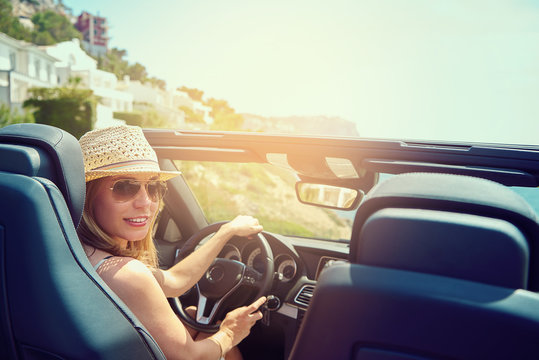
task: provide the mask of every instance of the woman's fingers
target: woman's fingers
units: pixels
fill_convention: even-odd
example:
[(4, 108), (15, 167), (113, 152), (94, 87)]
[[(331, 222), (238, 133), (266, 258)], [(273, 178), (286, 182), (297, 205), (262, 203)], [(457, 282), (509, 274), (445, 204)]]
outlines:
[(258, 309), (266, 302), (266, 297), (261, 297), (248, 306), (241, 307), (229, 312), (221, 324), (220, 328), (229, 334), (234, 345), (238, 343), (249, 334), (251, 327), (259, 320), (263, 317), (262, 313)]
[(266, 301), (266, 297), (263, 296), (261, 297), (251, 304), (247, 306), (246, 307), (246, 311), (250, 314), (254, 312), (260, 308)]
[(253, 326), (259, 319), (260, 321), (263, 317), (263, 315), (261, 311), (258, 311), (249, 315), (251, 318), (253, 322)]
[(241, 236), (248, 236), (256, 234), (262, 231), (263, 227), (259, 223), (258, 219), (251, 216), (245, 215), (239, 215), (231, 221), (228, 225), (232, 228), (235, 234)]
[(257, 310), (266, 302), (266, 297), (261, 297), (250, 305), (246, 307), (247, 316), (251, 319), (253, 326), (258, 320), (262, 319), (263, 315), (261, 311)]

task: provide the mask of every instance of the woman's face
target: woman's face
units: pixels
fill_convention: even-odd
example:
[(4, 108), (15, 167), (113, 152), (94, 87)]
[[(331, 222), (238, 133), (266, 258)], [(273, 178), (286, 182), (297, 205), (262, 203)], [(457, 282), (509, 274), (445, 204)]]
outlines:
[(159, 205), (159, 201), (150, 197), (145, 186), (141, 186), (136, 194), (126, 200), (117, 198), (111, 189), (118, 180), (126, 179), (140, 181), (150, 181), (149, 177), (140, 176), (118, 177), (108, 177), (103, 179), (98, 186), (94, 200), (93, 205), (94, 218), (99, 226), (110, 236), (115, 239), (122, 242), (122, 247), (127, 246), (127, 242), (132, 241), (138, 241), (144, 239), (150, 230)]

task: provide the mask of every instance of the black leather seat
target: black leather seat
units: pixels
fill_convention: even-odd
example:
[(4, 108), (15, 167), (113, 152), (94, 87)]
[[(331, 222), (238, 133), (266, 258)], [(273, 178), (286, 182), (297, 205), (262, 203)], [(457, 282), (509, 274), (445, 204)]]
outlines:
[(319, 280), (290, 359), (536, 359), (539, 355), (539, 304), (537, 268), (539, 227), (535, 213), (525, 201), (509, 189), (491, 181), (463, 176), (436, 174), (403, 174), (391, 178), (380, 184), (369, 193), (356, 215), (351, 242), (350, 257), (351, 263), (336, 265), (324, 271)]
[(66, 132), (50, 126), (35, 124), (17, 124), (0, 129), (0, 307), (0, 359), (165, 359), (163, 354), (153, 339), (124, 304), (110, 291), (91, 266), (78, 239), (75, 228), (81, 217), (84, 202), (85, 188), (82, 154), (77, 140)]

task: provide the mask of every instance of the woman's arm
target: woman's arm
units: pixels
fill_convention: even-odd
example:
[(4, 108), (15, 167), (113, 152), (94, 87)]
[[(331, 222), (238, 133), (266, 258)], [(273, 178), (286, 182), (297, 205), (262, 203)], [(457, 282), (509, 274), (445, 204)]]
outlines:
[(229, 313), (222, 323), (219, 331), (209, 338), (198, 341), (193, 340), (182, 323), (174, 313), (155, 278), (147, 267), (139, 261), (129, 258), (116, 257), (107, 261), (106, 266), (101, 266), (98, 272), (106, 283), (121, 299), (148, 330), (163, 351), (167, 359), (208, 359), (215, 360), (228, 351), (248, 335), (250, 328), (263, 316), (257, 310), (259, 306), (263, 304), (264, 298), (260, 299), (248, 307), (239, 308)]
[(180, 296), (196, 284), (227, 242), (234, 236), (249, 236), (259, 233), (263, 228), (259, 225), (258, 220), (250, 216), (244, 216), (240, 215), (230, 222), (225, 224), (215, 233), (213, 237), (198, 249), (168, 270), (154, 269), (153, 273), (161, 287), (167, 297), (175, 297)]

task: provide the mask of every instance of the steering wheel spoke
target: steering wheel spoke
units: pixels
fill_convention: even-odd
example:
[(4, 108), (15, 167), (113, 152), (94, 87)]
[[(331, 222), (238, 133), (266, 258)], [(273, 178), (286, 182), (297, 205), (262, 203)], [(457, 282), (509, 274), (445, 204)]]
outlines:
[(261, 273), (249, 266), (246, 266), (245, 269), (244, 275), (242, 279), (242, 284), (258, 288), (260, 288), (264, 286), (265, 282), (264, 274)]
[[(208, 325), (213, 322), (213, 319), (220, 305), (221, 300), (213, 302), (213, 306), (211, 305), (211, 301), (207, 301), (209, 299), (198, 291), (198, 299), (196, 315), (196, 319), (195, 320), (199, 323), (203, 325)], [(211, 309), (208, 316), (204, 315), (208, 313), (206, 307), (211, 307)], [(196, 289), (198, 290), (198, 285)]]

